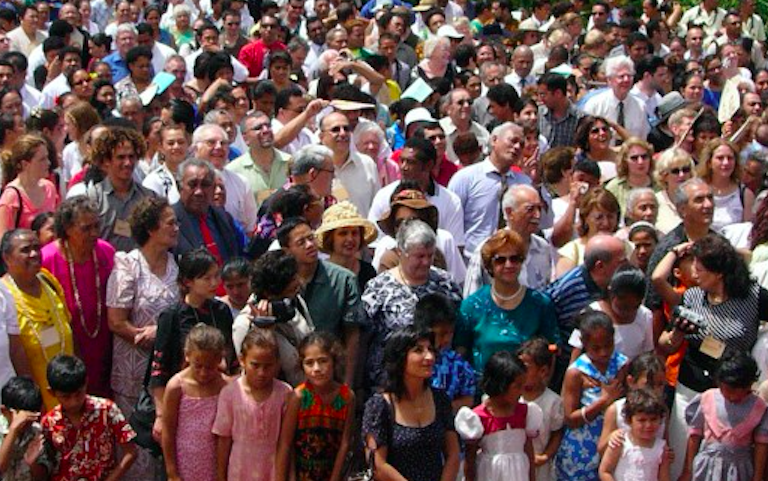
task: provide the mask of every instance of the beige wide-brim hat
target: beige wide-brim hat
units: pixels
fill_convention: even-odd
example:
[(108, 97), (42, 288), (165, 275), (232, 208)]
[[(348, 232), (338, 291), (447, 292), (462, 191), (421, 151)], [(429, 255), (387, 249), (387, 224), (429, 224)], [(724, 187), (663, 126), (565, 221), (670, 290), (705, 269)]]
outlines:
[(319, 250), (329, 254), (333, 245), (326, 245), (324, 240), (325, 234), (337, 229), (347, 227), (361, 227), (363, 230), (363, 243), (368, 244), (374, 241), (377, 237), (378, 233), (374, 224), (361, 216), (355, 206), (350, 201), (342, 201), (326, 209), (323, 215), (322, 223), (315, 233)]

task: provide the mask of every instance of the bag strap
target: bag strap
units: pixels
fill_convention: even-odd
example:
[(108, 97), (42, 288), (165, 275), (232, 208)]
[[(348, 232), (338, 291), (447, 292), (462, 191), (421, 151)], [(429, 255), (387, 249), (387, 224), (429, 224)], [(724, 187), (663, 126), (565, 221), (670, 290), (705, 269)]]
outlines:
[(15, 191), (18, 199), (18, 209), (15, 216), (14, 224), (14, 228), (18, 228), (20, 222), (21, 216), (23, 209), (23, 201), (22, 196), (20, 190), (16, 187), (11, 185), (7, 185), (6, 188)]

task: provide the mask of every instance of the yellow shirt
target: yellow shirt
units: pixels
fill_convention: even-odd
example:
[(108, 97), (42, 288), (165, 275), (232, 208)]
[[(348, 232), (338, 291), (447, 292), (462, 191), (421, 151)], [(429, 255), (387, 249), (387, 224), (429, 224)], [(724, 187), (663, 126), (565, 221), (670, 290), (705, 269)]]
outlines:
[(64, 294), (58, 281), (44, 268), (38, 275), (42, 288), (40, 296), (36, 297), (21, 291), (11, 279), (4, 280), (16, 302), (21, 341), (31, 369), (33, 378), (41, 390), (46, 411), (50, 410), (59, 403), (48, 390), (46, 371), (48, 362), (58, 354), (64, 353), (72, 355), (74, 351), (69, 312), (64, 300)]

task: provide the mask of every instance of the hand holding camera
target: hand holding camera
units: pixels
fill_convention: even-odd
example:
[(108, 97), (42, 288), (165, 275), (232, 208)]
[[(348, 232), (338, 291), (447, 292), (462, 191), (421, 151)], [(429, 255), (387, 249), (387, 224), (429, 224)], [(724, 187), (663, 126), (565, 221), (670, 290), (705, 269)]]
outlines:
[(684, 306), (676, 306), (673, 312), (673, 325), (679, 330), (686, 334), (693, 334), (700, 330), (704, 325), (704, 319), (702, 315)]

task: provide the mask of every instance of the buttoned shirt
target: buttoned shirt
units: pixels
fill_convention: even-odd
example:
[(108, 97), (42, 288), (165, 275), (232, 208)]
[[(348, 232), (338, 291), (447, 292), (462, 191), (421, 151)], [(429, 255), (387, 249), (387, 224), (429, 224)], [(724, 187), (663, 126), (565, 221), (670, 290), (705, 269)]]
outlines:
[(142, 186), (154, 192), (160, 196), (168, 199), (169, 204), (175, 204), (180, 200), (180, 196), (177, 182), (175, 177), (165, 164), (159, 166), (147, 175), (142, 184)]
[(336, 187), (340, 184), (346, 192), (350, 201), (354, 204), (361, 216), (367, 217), (376, 192), (381, 188), (376, 164), (368, 155), (350, 151), (347, 160), (340, 166), (336, 167), (334, 184)]
[(246, 180), (246, 182), (253, 192), (257, 205), (261, 204), (261, 200), (265, 199), (267, 195), (284, 185), (287, 181), (288, 167), (290, 156), (273, 147), (272, 152), (272, 158), (269, 171), (264, 170), (261, 166), (254, 162), (250, 152), (247, 152), (230, 163), (224, 168), (238, 174)]
[(343, 339), (343, 326), (358, 326), (363, 323), (365, 318), (356, 277), (351, 271), (330, 262), (319, 260), (313, 278), (305, 287), (303, 293), (310, 315), (315, 326), (319, 331), (330, 332)]
[(459, 197), (464, 211), (465, 257), (475, 252), (481, 243), (495, 232), (499, 223), (501, 185), (503, 176), (503, 182), (508, 186), (519, 184), (531, 184), (531, 179), (524, 174), (511, 172), (500, 173), (488, 157), (482, 162), (466, 167), (458, 172), (451, 180), (448, 188)]
[[(639, 101), (633, 96), (628, 94), (623, 101), (624, 105), (624, 127), (631, 135), (639, 138), (645, 141), (650, 131), (650, 126), (643, 107)], [(588, 100), (584, 107), (584, 112), (591, 115), (603, 117), (614, 122), (618, 121), (619, 104), (620, 100), (617, 98), (612, 89), (609, 88), (595, 95)]]
[(551, 148), (562, 146), (573, 146), (575, 142), (575, 133), (580, 119), (584, 117), (584, 113), (573, 105), (569, 103), (566, 113), (561, 119), (555, 119), (553, 113), (544, 106), (540, 106), (539, 110), (538, 123), (540, 134), (546, 138), (550, 149)]
[[(447, 143), (446, 154), (451, 161), (457, 164), (460, 162), (453, 148), (453, 144), (455, 139), (459, 134), (458, 128), (450, 117), (443, 117), (439, 122), (445, 133)], [(475, 135), (480, 146), (483, 152), (487, 153), (490, 137), (489, 132), (481, 125), (474, 121), (470, 121), (469, 131)]]
[(10, 45), (9, 50), (23, 53), (27, 58), (35, 48), (43, 43), (47, 36), (42, 30), (35, 30), (34, 38), (30, 38), (24, 31), (20, 25), (6, 34)]
[[(138, 246), (131, 235), (130, 230), (127, 226), (128, 218), (138, 203), (145, 198), (155, 196), (154, 192), (143, 187), (136, 182), (132, 182), (130, 189), (124, 197), (118, 196), (109, 178), (87, 189), (87, 196), (97, 203), (100, 222), (100, 237), (110, 243), (118, 251), (129, 252)], [(127, 227), (127, 231), (123, 229)]]
[(103, 61), (108, 64), (111, 70), (113, 83), (115, 83), (130, 75), (125, 59), (121, 57), (120, 52), (116, 51), (103, 58)]
[(714, 37), (716, 33), (721, 27), (727, 11), (719, 7), (711, 12), (706, 12), (701, 5), (695, 5), (686, 11), (678, 23), (678, 37), (686, 37), (688, 26), (692, 24), (700, 25), (704, 32), (705, 40), (709, 37)]
[(645, 113), (649, 120), (657, 118), (656, 110), (658, 105), (661, 101), (662, 97), (658, 92), (654, 91), (652, 95), (650, 96), (641, 91), (637, 84), (630, 90), (630, 94), (634, 96), (644, 105)]
[(238, 174), (230, 170), (217, 170), (224, 182), (226, 193), (226, 197), (225, 210), (238, 222), (246, 229), (246, 232), (252, 232), (255, 227), (258, 220), (258, 210), (255, 197), (251, 189), (244, 178)]
[(505, 82), (513, 86), (519, 95), (523, 95), (523, 90), (528, 87), (537, 85), (537, 80), (535, 76), (529, 73), (529, 75), (525, 77), (520, 77), (517, 72), (513, 71), (513, 72), (506, 76), (504, 79)]
[(762, 19), (756, 14), (752, 14), (747, 20), (742, 22), (742, 30), (746, 36), (758, 41), (762, 42), (766, 41), (765, 25)]

